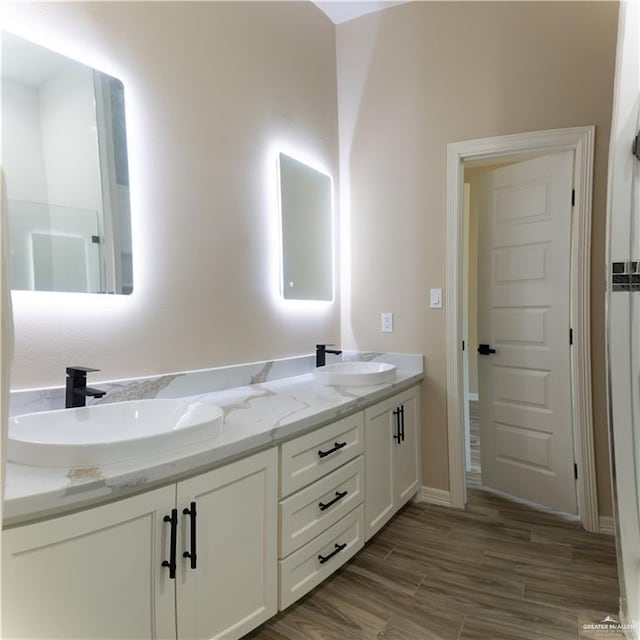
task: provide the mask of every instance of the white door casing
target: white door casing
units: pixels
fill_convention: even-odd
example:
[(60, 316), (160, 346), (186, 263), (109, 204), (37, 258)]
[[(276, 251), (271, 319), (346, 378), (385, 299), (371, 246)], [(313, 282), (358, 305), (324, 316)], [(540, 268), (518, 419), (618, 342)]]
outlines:
[(462, 408), (462, 238), (464, 162), (473, 160), (504, 159), (523, 155), (552, 153), (567, 150), (574, 150), (574, 186), (576, 194), (571, 241), (571, 312), (574, 340), (571, 356), (572, 382), (572, 408), (578, 477), (577, 486), (580, 520), (587, 531), (598, 532), (599, 526), (591, 403), (590, 284), (592, 187), (595, 129), (594, 125), (561, 129), (531, 132), (451, 143), (447, 145), (446, 218), (445, 266), (447, 294), (444, 299), (446, 325), (447, 409), (449, 467), (449, 486), (448, 503), (455, 508), (463, 508), (466, 502), (464, 432)]
[(569, 276), (573, 170), (573, 151), (565, 151), (493, 170), (483, 175), (480, 184), (478, 340), (490, 346), (496, 353), (479, 356), (479, 370), (481, 450), (483, 485), (574, 516), (577, 512), (574, 470), (574, 454), (571, 405)]

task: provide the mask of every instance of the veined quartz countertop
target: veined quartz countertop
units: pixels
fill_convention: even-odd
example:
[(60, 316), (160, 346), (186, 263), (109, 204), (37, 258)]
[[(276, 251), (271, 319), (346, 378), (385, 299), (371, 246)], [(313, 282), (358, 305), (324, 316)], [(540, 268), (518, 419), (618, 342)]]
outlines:
[(237, 458), (246, 456), (338, 419), (413, 386), (423, 378), (422, 357), (412, 357), (397, 367), (395, 381), (379, 385), (356, 387), (322, 385), (310, 373), (195, 395), (189, 397), (221, 406), (225, 416), (222, 432), (216, 439), (154, 455), (101, 466), (68, 468), (30, 466), (7, 462), (3, 525), (10, 526), (45, 517), (55, 516), (70, 511), (119, 498), (198, 474)]

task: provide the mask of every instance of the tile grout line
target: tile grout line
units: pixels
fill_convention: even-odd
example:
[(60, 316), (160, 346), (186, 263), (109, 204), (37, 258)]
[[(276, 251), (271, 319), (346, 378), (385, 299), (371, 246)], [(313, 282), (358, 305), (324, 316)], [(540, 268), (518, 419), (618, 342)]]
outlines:
[(412, 596), (415, 596), (422, 585), (427, 576), (426, 572), (422, 577), (420, 582), (417, 586), (413, 592)]
[(393, 545), (391, 549), (388, 552), (383, 558), (384, 561), (386, 561), (391, 555), (396, 548), (397, 545)]
[(457, 636), (456, 640), (460, 640), (463, 630), (467, 620), (468, 616), (465, 614)]

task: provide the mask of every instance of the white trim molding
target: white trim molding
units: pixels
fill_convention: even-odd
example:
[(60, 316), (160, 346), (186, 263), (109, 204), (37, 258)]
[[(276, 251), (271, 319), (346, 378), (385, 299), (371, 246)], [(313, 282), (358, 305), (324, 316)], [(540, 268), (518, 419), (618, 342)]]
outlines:
[(442, 506), (451, 506), (450, 499), (450, 492), (448, 491), (432, 487), (422, 486), (418, 494), (419, 501)]
[(479, 397), (478, 393), (474, 393), (470, 392), (467, 395), (467, 401), (479, 401)]
[(450, 501), (452, 507), (464, 508), (466, 501), (464, 436), (462, 404), (462, 336), (463, 182), (465, 161), (504, 158), (530, 154), (553, 153), (568, 150), (574, 150), (574, 186), (576, 197), (571, 234), (571, 286), (570, 303), (573, 340), (571, 359), (572, 416), (574, 428), (575, 457), (578, 470), (577, 491), (579, 515), (585, 530), (599, 532), (591, 401), (590, 286), (592, 184), (595, 126), (587, 126), (517, 134), (447, 144), (446, 223), (446, 284), (448, 293), (445, 297), (446, 329), (447, 388)]
[(612, 516), (599, 516), (599, 533), (612, 536), (615, 535), (615, 524), (614, 520)]

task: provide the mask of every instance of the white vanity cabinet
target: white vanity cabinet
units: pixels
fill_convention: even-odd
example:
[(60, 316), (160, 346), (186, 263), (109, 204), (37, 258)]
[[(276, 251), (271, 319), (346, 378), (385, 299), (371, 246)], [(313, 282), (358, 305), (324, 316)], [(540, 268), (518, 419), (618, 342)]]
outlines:
[(117, 502), (38, 523), (4, 530), (2, 540), (2, 638), (175, 638), (175, 599), (173, 582), (161, 564), (169, 547), (168, 531), (162, 519), (175, 500), (175, 486), (163, 488)]
[[(305, 431), (269, 449), (253, 453), (189, 478), (186, 469), (167, 471), (185, 479), (128, 497), (94, 507), (77, 503), (79, 511), (5, 529), (2, 542), (2, 638), (97, 639), (237, 640), (305, 595), (351, 558), (419, 489), (420, 468), (419, 389), (414, 387), (363, 410), (315, 428), (306, 422)], [(87, 488), (70, 485), (66, 491), (73, 492)]]
[(178, 637), (202, 640), (236, 640), (277, 613), (277, 448), (269, 450), (177, 484), (177, 506), (183, 510), (190, 510), (195, 502), (196, 516), (196, 563), (193, 569), (191, 559), (182, 557), (184, 552), (191, 553), (192, 547), (190, 513), (181, 519), (177, 587), (177, 621)]
[(364, 448), (364, 413), (359, 412), (284, 443), (281, 447), (281, 499), (279, 505), (280, 537), (279, 554), (279, 609), (284, 609), (315, 587), (355, 554), (364, 545), (364, 460), (362, 455)]
[(277, 450), (273, 448), (173, 485), (77, 513), (3, 531), (2, 600), (2, 636), (8, 638), (162, 638), (237, 639), (277, 612)]
[(374, 534), (418, 491), (420, 484), (420, 448), (419, 391), (417, 386), (370, 407), (365, 410), (365, 534), (367, 540)]

